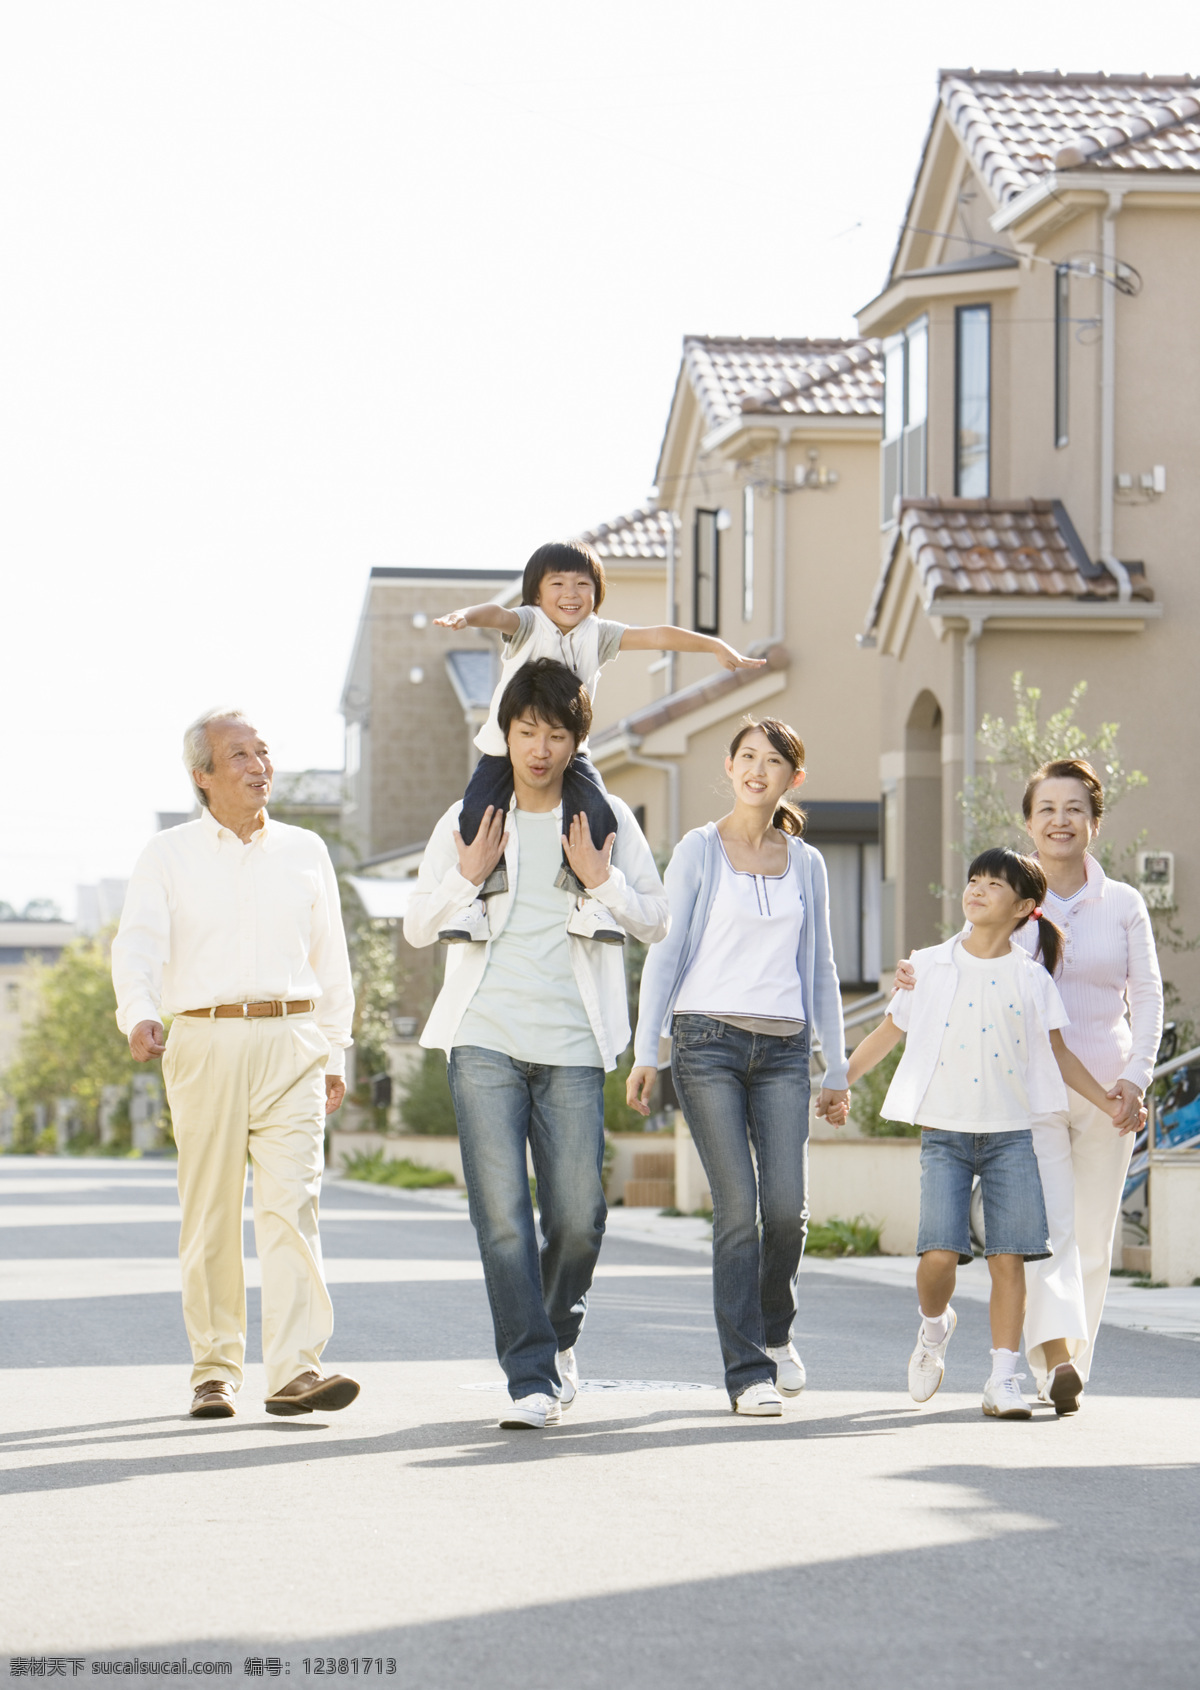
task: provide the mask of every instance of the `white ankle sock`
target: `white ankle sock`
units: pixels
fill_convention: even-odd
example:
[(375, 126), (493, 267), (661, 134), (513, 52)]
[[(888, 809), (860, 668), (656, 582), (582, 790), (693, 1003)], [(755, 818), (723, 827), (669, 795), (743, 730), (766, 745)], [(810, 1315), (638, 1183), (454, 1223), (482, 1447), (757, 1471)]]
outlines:
[(948, 1310), (937, 1316), (930, 1316), (921, 1311), (922, 1320), (921, 1338), (926, 1347), (932, 1348), (942, 1343), (948, 1335), (950, 1324)]
[(1001, 1383), (1006, 1379), (1017, 1375), (1020, 1352), (1001, 1348), (995, 1348), (990, 1351), (993, 1364), (989, 1383)]

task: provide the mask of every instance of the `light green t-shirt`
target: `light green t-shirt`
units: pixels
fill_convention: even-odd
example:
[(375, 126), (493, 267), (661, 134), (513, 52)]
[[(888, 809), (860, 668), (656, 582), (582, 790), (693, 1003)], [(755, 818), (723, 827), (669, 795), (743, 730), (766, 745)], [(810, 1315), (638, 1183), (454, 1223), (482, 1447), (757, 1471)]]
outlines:
[(492, 941), (486, 970), (456, 1032), (454, 1046), (475, 1046), (498, 1051), (518, 1061), (547, 1065), (603, 1067), (603, 1061), (575, 979), (565, 926), (572, 900), (571, 894), (553, 885), (561, 863), (561, 818), (558, 812), (541, 813), (514, 811), (519, 849), (517, 883), (504, 931)]

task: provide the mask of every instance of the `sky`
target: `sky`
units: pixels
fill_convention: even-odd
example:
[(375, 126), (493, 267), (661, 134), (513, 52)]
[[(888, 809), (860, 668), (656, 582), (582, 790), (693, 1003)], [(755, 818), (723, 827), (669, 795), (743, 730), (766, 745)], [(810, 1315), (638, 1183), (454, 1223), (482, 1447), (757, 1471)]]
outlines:
[(179, 750), (185, 723), (212, 703), (240, 704), (268, 736), (279, 769), (341, 766), (340, 692), (371, 566), (520, 566), (541, 541), (581, 531), (646, 503), (685, 334), (852, 335), (855, 311), (882, 287), (933, 106), (938, 67), (1200, 72), (1193, 4), (1027, 1), (982, 9), (951, 0), (820, 8), (777, 0), (609, 0), (592, 8), (514, 1), (433, 7), (410, 0), (0, 0), (0, 901), (52, 897), (71, 915), (76, 884), (127, 876), (160, 811), (190, 806)]

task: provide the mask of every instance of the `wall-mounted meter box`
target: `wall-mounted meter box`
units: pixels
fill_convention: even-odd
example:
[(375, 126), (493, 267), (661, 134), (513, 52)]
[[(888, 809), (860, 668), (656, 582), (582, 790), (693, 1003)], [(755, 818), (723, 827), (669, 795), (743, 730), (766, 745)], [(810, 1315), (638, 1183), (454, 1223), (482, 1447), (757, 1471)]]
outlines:
[(1174, 852), (1139, 851), (1136, 858), (1136, 868), (1139, 887), (1149, 908), (1170, 908), (1175, 903), (1174, 875)]

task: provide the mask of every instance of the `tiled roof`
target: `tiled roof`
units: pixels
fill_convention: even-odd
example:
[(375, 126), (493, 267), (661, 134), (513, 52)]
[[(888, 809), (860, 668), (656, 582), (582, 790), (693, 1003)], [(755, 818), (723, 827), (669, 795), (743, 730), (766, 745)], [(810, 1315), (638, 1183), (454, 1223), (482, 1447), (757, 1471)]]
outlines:
[[(893, 561), (903, 541), (912, 559), (927, 610), (942, 595), (960, 595), (1116, 599), (1119, 585), (1113, 575), (1088, 557), (1064, 507), (1058, 500), (916, 499), (902, 501), (897, 541), (877, 587), (867, 624), (869, 630), (877, 619)], [(1140, 564), (1125, 564), (1134, 581), (1134, 597), (1152, 599)]]
[(742, 414), (877, 416), (882, 411), (882, 370), (878, 341), (854, 339), (759, 339), (686, 336), (684, 343), (684, 366), (705, 413), (708, 427), (713, 428)]
[(1001, 206), (1052, 172), (1093, 167), (1119, 172), (1149, 171), (1200, 172), (1200, 80), (1189, 75), (1171, 76), (945, 70), (940, 73), (939, 97), (975, 168)]
[[(636, 740), (699, 708), (736, 693), (743, 687), (762, 677), (763, 669), (722, 670), (647, 705), (591, 737), (590, 743), (595, 753), (603, 751), (605, 744), (629, 734)], [(766, 657), (766, 672), (786, 669), (790, 664), (790, 655), (783, 645), (774, 645), (764, 650), (758, 647), (757, 654)]]
[(459, 649), (448, 652), (445, 658), (447, 672), (460, 704), (465, 711), (487, 709), (496, 683), (496, 671), (495, 654), (490, 647), (479, 649)]
[(578, 537), (593, 547), (603, 561), (667, 560), (669, 517), (665, 511), (648, 511), (639, 509), (585, 533)]
[[(342, 801), (343, 770), (310, 769), (303, 771), (276, 771), (273, 781), (270, 810), (295, 808), (316, 809), (340, 809)], [(190, 820), (192, 816), (185, 816), (183, 820)]]

